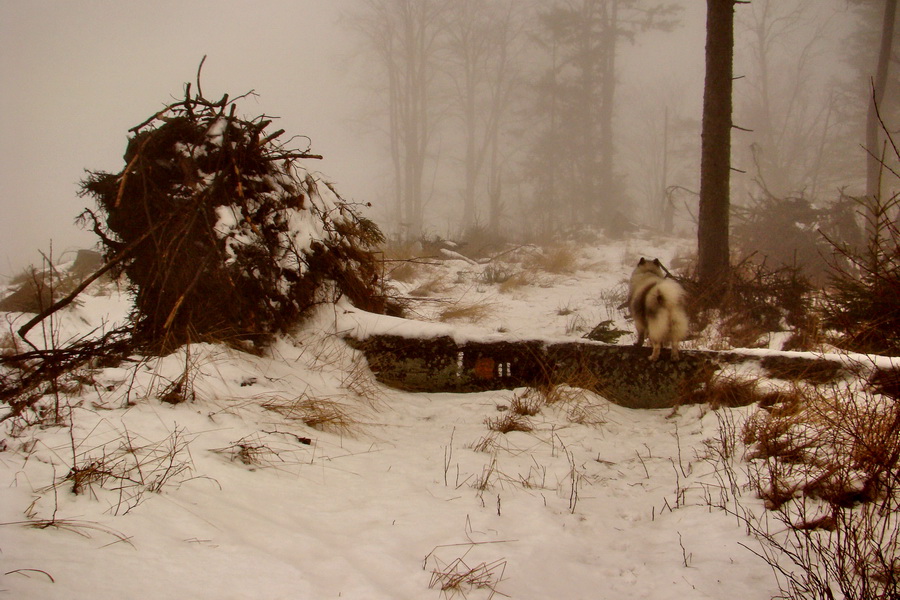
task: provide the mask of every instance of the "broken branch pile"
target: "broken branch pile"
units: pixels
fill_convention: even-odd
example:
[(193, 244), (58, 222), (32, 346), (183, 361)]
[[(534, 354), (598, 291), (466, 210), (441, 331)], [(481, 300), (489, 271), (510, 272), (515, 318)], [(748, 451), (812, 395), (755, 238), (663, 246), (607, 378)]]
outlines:
[(86, 209), (82, 216), (102, 240), (108, 259), (117, 258), (119, 271), (126, 273), (135, 294), (133, 319), (135, 343), (161, 353), (191, 341), (224, 341), (259, 344), (297, 324), (313, 305), (346, 296), (360, 308), (381, 312), (384, 306), (373, 249), (384, 240), (379, 228), (342, 199), (329, 184), (315, 178), (297, 163), (301, 160), (320, 157), (277, 142), (283, 131), (266, 132), (272, 121), (263, 115), (249, 120), (237, 116), (237, 105), (226, 96), (214, 102), (192, 93), (188, 83), (184, 100), (170, 105), (132, 129), (120, 173), (92, 172), (82, 184), (82, 194), (95, 198), (99, 210)]

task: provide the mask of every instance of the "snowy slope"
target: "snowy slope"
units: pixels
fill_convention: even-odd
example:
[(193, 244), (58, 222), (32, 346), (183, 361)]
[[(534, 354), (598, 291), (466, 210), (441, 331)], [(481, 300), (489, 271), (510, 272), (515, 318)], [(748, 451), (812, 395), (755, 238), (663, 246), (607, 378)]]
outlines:
[[(717, 506), (732, 501), (704, 441), (717, 439), (724, 423), (737, 423), (750, 408), (714, 413), (697, 406), (676, 411), (633, 411), (577, 390), (562, 390), (563, 398), (529, 418), (533, 431), (493, 432), (487, 422), (505, 416), (518, 390), (461, 395), (400, 393), (375, 383), (362, 358), (335, 335), (349, 327), (364, 327), (372, 317), (345, 305), (322, 311), (296, 335), (280, 340), (267, 356), (255, 357), (217, 346), (197, 345), (168, 357), (98, 370), (86, 386), (61, 399), (62, 425), (24, 427), (4, 423), (0, 456), (0, 589), (9, 598), (286, 598), (425, 599), (447, 597), (486, 598), (771, 598), (777, 589), (769, 567), (743, 546), (757, 547), (738, 520)], [(506, 293), (453, 270), (477, 271), (479, 267), (461, 260), (442, 265), (457, 283), (444, 289), (441, 300), (491, 302), (491, 312), (478, 323), (454, 322), (437, 326), (468, 336), (501, 330), (512, 336), (581, 336), (570, 326), (573, 313), (592, 324), (607, 317), (607, 305), (599, 297), (625, 280), (633, 254), (612, 246), (585, 250), (576, 269)], [(106, 315), (127, 313), (127, 300), (114, 294), (89, 300), (64, 315), (66, 333), (98, 325)], [(193, 401), (173, 405), (159, 401), (186, 372), (190, 374), (182, 392), (193, 392)], [(417, 309), (424, 319), (441, 302), (422, 303)], [(742, 503), (751, 507), (760, 504), (745, 491)], [(673, 258), (651, 248), (646, 255)]]

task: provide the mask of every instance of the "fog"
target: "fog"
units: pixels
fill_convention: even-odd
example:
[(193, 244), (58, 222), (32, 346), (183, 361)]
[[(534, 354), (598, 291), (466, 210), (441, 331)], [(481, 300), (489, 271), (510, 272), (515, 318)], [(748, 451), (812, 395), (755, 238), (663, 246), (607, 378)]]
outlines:
[[(699, 0), (660, 2), (621, 0), (622, 19), (639, 15), (628, 10), (660, 4), (679, 7), (656, 26), (624, 25), (614, 49), (615, 91), (603, 104), (612, 108), (611, 132), (577, 124), (555, 130), (548, 125), (551, 113), (562, 124), (570, 115), (562, 90), (581, 82), (572, 66), (558, 59), (568, 51), (563, 28), (556, 38), (558, 55), (548, 51), (549, 27), (542, 30), (539, 15), (553, 5), (574, 8), (611, 2), (456, 1), (436, 28), (443, 41), (475, 20), (452, 13), (491, 5), (494, 15), (513, 15), (506, 67), (499, 71), (510, 80), (493, 147), (479, 130), (487, 121), (490, 80), (473, 89), (473, 146), (495, 150), (466, 157), (466, 128), (452, 44), (447, 43), (433, 56), (428, 137), (419, 166), (418, 188), (398, 180), (395, 160), (410, 154), (390, 145), (388, 83), (372, 11), (385, 0), (272, 0), (251, 4), (234, 0), (78, 2), (0, 0), (0, 204), (2, 211), (0, 274), (10, 275), (51, 252), (57, 259), (71, 249), (93, 246), (94, 236), (73, 224), (90, 199), (77, 197), (85, 169), (120, 172), (129, 129), (184, 93), (183, 84), (194, 81), (203, 55), (202, 88), (207, 99), (255, 91), (238, 106), (246, 116), (273, 115), (289, 135), (308, 136), (312, 151), (325, 157), (303, 165), (333, 182), (345, 199), (372, 204), (371, 215), (389, 235), (462, 236), (484, 227), (507, 237), (562, 233), (581, 223), (622, 232), (621, 223), (662, 228), (661, 208), (667, 201), (674, 209), (670, 228), (689, 236), (699, 183), (699, 129), (703, 83), (705, 4)], [(844, 0), (779, 0), (738, 6), (735, 100), (734, 162), (733, 202), (742, 203), (764, 185), (772, 193), (830, 196), (840, 187), (859, 187), (864, 168), (858, 119), (865, 106), (844, 46), (856, 23)], [(558, 60), (550, 94), (538, 91), (554, 64)], [(800, 9), (791, 20), (776, 11)], [(766, 61), (756, 52), (762, 42), (767, 48)], [(494, 40), (498, 20), (486, 28)], [(573, 134), (588, 133), (578, 147)], [(771, 34), (760, 43), (759, 30)], [(771, 4), (773, 14), (758, 12)]]
[(96, 236), (73, 225), (74, 219), (92, 200), (77, 195), (85, 169), (120, 172), (129, 129), (184, 94), (183, 83), (194, 81), (202, 56), (208, 56), (202, 71), (203, 95), (218, 100), (225, 92), (233, 96), (254, 90), (259, 96), (242, 101), (239, 109), (252, 117), (263, 113), (279, 117), (277, 124), (291, 135), (306, 135), (312, 140), (312, 150), (326, 157), (307, 166), (327, 174), (347, 196), (366, 194), (367, 157), (374, 152), (354, 134), (357, 102), (347, 76), (350, 46), (335, 24), (347, 1), (279, 0), (256, 4), (238, 1), (91, 2), (1, 0), (0, 9), (0, 123), (0, 170), (2, 214), (0, 273), (7, 274), (41, 258), (38, 250), (59, 256), (69, 249), (92, 246)]

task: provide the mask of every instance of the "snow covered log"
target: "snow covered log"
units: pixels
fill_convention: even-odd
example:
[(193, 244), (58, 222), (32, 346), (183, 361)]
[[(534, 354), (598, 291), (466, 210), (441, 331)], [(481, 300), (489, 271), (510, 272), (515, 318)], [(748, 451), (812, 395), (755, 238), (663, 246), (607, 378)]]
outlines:
[(466, 392), (559, 384), (563, 383), (595, 391), (614, 403), (631, 408), (671, 408), (708, 382), (715, 372), (727, 364), (755, 363), (770, 377), (821, 383), (832, 381), (849, 373), (846, 366), (838, 360), (794, 353), (719, 352), (694, 350), (682, 351), (679, 359), (673, 361), (666, 351), (656, 362), (648, 361), (651, 349), (580, 341), (553, 343), (541, 341), (468, 341), (459, 343), (449, 336), (417, 338), (394, 335), (372, 335), (363, 340), (348, 338), (348, 343), (364, 352), (371, 369), (379, 381), (394, 388), (420, 392)]

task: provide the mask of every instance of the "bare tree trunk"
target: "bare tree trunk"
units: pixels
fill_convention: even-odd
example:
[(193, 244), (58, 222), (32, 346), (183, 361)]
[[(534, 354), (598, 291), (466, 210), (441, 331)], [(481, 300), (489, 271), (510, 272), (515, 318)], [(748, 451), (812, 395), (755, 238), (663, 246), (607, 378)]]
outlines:
[(881, 107), (884, 99), (888, 76), (897, 9), (897, 0), (885, 0), (885, 7), (879, 53), (867, 117), (866, 132), (867, 166), (866, 195), (873, 198), (880, 197), (881, 147), (880, 125), (878, 120), (877, 109)]
[(698, 239), (698, 268), (701, 285), (708, 289), (724, 282), (730, 267), (729, 231), (732, 107), (733, 54), (734, 36), (734, 6), (739, 0), (707, 0), (706, 68), (702, 128), (701, 180)]
[(663, 231), (666, 235), (671, 235), (674, 228), (674, 208), (672, 200), (668, 191), (668, 169), (669, 137), (669, 109), (667, 105), (664, 110), (663, 141), (661, 175), (660, 187), (662, 223)]
[(616, 50), (619, 33), (618, 0), (613, 0), (603, 5), (605, 28), (603, 57), (604, 61), (602, 78), (600, 86), (601, 102), (601, 110), (599, 116), (599, 156), (598, 191), (600, 196), (598, 208), (601, 212), (601, 218), (612, 206), (610, 199), (614, 191), (614, 156), (615, 148), (613, 123), (616, 80)]

